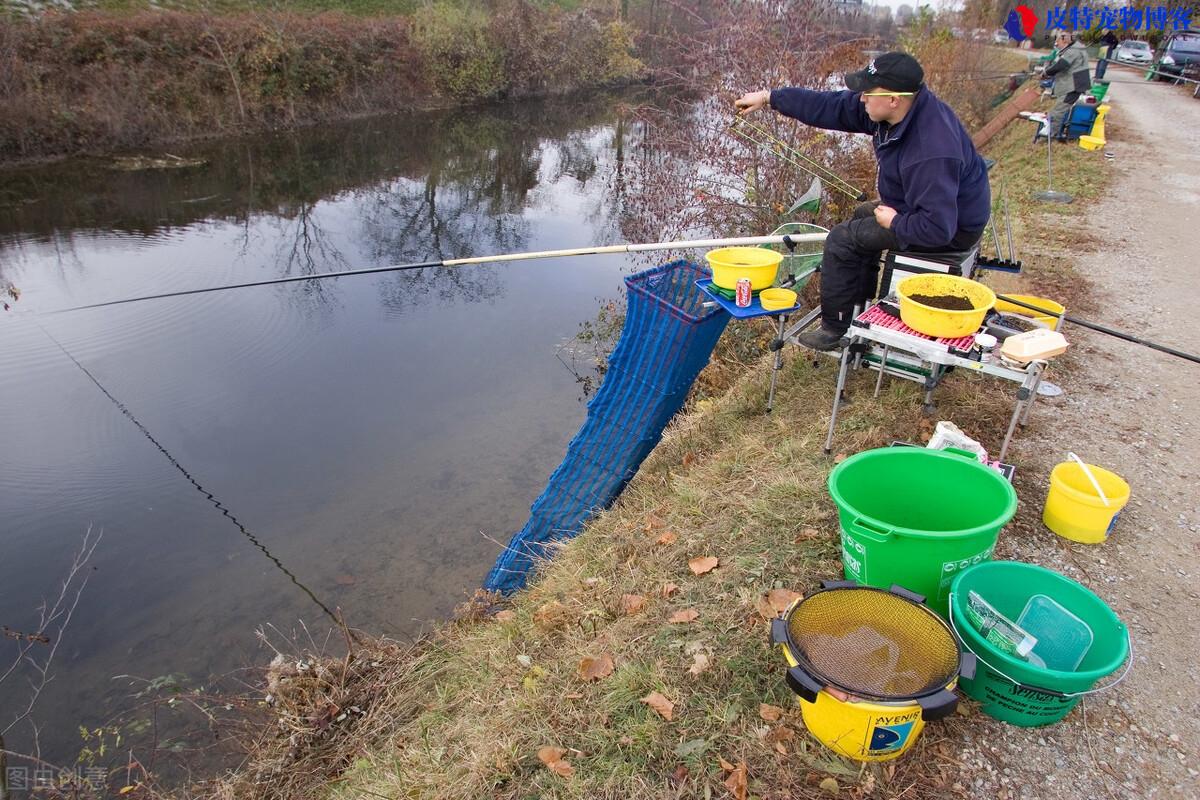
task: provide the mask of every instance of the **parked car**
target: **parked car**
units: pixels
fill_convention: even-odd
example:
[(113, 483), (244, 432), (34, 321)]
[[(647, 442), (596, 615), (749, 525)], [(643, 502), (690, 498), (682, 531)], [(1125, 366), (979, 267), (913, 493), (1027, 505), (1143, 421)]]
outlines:
[(992, 43), (996, 44), (1005, 45), (1009, 43), (1011, 38), (1007, 30), (1000, 28), (992, 32)]
[(1160, 80), (1168, 80), (1173, 76), (1181, 76), (1187, 68), (1200, 64), (1200, 31), (1191, 30), (1173, 32), (1166, 37), (1159, 53), (1156, 78)]
[(1115, 61), (1139, 64), (1149, 64), (1153, 59), (1153, 52), (1147, 42), (1135, 40), (1125, 40), (1120, 42), (1114, 53)]

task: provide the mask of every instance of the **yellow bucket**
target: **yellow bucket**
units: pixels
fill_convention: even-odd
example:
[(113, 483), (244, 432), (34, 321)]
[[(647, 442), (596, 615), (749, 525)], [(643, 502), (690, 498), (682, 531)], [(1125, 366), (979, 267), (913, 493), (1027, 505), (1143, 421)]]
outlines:
[[(979, 329), (987, 312), (997, 300), (992, 290), (982, 284), (963, 277), (938, 273), (925, 273), (910, 276), (900, 281), (896, 289), (900, 302), (900, 315), (903, 322), (911, 328), (929, 336), (951, 338), (966, 336), (975, 332)], [(972, 309), (954, 310), (938, 308), (912, 300), (912, 295), (949, 296), (964, 298), (971, 303)]]
[(860, 761), (885, 761), (897, 758), (913, 746), (927, 722), (952, 714), (958, 702), (954, 691), (959, 674), (974, 676), (974, 659), (963, 654), (947, 623), (922, 604), (923, 598), (895, 586), (890, 590), (859, 586), (851, 581), (824, 583), (822, 590), (796, 600), (782, 616), (772, 621), (771, 640), (780, 647), (788, 666), (787, 683), (798, 696), (802, 718), (813, 736), (836, 753)]
[[(1060, 321), (1059, 317), (1039, 313), (1031, 309), (998, 298), (995, 303), (996, 312), (1013, 314), (1028, 317), (1048, 326), (1053, 330), (1057, 330)], [(1042, 309), (1060, 314), (1065, 312), (1065, 306), (1052, 300), (1035, 296), (1006, 293), (1006, 297), (1036, 306)]]
[(719, 287), (732, 290), (736, 288), (737, 281), (742, 278), (751, 280), (751, 290), (756, 291), (770, 287), (774, 284), (783, 255), (773, 250), (755, 247), (727, 247), (709, 251), (705, 256), (713, 274), (713, 284)]
[(1048, 528), (1059, 535), (1077, 542), (1092, 544), (1104, 542), (1117, 520), (1130, 495), (1130, 486), (1119, 475), (1097, 466), (1087, 465), (1109, 502), (1105, 504), (1080, 464), (1075, 462), (1062, 462), (1051, 471), (1048, 493), (1044, 504), (1043, 521)]
[(827, 747), (841, 755), (858, 761), (873, 762), (892, 760), (907, 752), (917, 740), (925, 725), (921, 707), (914, 702), (892, 704), (855, 700), (841, 700), (833, 696), (825, 689), (817, 693), (815, 703), (807, 702), (803, 697), (799, 699), (802, 719), (811, 733)]

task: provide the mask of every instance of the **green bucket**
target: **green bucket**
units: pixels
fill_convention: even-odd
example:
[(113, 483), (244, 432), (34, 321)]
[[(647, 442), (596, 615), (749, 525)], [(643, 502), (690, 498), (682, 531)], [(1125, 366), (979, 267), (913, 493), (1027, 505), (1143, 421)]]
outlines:
[[(1117, 671), (1131, 653), (1127, 628), (1103, 600), (1075, 581), (1042, 567), (1018, 562), (998, 561), (981, 564), (961, 572), (952, 583), (950, 622), (966, 648), (975, 654), (979, 663), (974, 678), (962, 678), (958, 684), (967, 695), (979, 701), (985, 714), (1023, 728), (1047, 725), (1061, 720), (1086, 694), (1102, 691), (1118, 683), (1125, 676), (1097, 689), (1094, 684)], [(1036, 666), (1023, 659), (1000, 651), (982, 637), (968, 621), (964, 613), (967, 593), (973, 590), (1010, 620), (1017, 620), (1028, 601), (1037, 594), (1048, 596), (1088, 625), (1094, 638), (1076, 671), (1062, 671)]]
[(990, 559), (1000, 530), (1014, 515), (1018, 501), (1012, 486), (997, 472), (980, 464), (972, 454), (956, 450), (933, 450), (915, 447), (892, 447), (860, 452), (835, 467), (828, 479), (829, 491), (839, 511), (845, 577), (861, 584), (885, 589), (897, 584), (924, 596), (929, 607), (946, 618), (951, 581), (960, 571)]

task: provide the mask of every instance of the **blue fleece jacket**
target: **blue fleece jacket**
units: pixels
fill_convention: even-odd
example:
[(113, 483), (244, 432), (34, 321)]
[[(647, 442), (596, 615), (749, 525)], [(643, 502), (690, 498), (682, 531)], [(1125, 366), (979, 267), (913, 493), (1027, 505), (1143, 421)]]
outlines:
[(769, 103), (774, 110), (812, 126), (848, 132), (871, 134), (878, 163), (878, 192), (883, 203), (898, 210), (891, 227), (904, 248), (933, 249), (946, 246), (958, 231), (982, 232), (990, 215), (991, 199), (986, 167), (961, 122), (950, 108), (925, 87), (919, 91), (908, 114), (896, 125), (871, 121), (856, 91), (821, 92), (798, 88), (773, 89)]

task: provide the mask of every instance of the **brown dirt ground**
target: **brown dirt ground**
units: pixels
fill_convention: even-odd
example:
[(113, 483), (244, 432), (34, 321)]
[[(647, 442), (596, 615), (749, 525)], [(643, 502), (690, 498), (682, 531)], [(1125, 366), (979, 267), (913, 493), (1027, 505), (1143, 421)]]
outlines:
[[(1041, 564), (1079, 580), (1107, 600), (1130, 628), (1136, 658), (1128, 678), (1113, 690), (1088, 697), (1061, 725), (1025, 730), (995, 722), (971, 707), (970, 718), (953, 722), (944, 733), (961, 744), (962, 789), (974, 797), (1023, 798), (1200, 798), (1200, 687), (1192, 659), (1200, 652), (1200, 605), (1196, 579), (1200, 571), (1200, 448), (1197, 443), (1200, 408), (1200, 365), (1075, 326), (1066, 326), (1075, 365), (1065, 374), (1047, 376), (1064, 384), (1064, 396), (1037, 402), (1029, 428), (1020, 435), (1008, 459), (1020, 465), (1018, 489), (1022, 505), (1042, 505), (1050, 469), (1069, 451), (1123, 475), (1132, 486), (1132, 500), (1105, 544), (1084, 546), (1061, 539), (1040, 526), (1010, 526), (996, 555)], [(1191, 353), (1200, 353), (1196, 233), (1200, 225), (1200, 100), (1192, 99), (1190, 88), (1146, 82), (1132, 70), (1113, 69), (1107, 147), (1113, 172), (1110, 192), (1088, 211), (1088, 226), (1095, 236), (1083, 247), (1076, 264), (1090, 286), (1086, 318)]]

